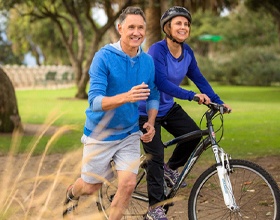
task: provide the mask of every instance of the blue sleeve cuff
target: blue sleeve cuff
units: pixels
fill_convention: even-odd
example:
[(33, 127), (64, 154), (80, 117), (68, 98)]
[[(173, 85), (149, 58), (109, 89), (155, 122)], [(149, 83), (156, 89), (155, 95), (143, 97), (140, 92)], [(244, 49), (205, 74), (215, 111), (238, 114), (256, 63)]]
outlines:
[(102, 106), (102, 99), (105, 97), (101, 95), (96, 97), (95, 97), (92, 103), (92, 110), (95, 111), (103, 111)]
[(159, 106), (159, 101), (157, 100), (148, 100), (147, 102), (146, 109), (147, 113), (150, 109), (154, 109), (158, 110)]

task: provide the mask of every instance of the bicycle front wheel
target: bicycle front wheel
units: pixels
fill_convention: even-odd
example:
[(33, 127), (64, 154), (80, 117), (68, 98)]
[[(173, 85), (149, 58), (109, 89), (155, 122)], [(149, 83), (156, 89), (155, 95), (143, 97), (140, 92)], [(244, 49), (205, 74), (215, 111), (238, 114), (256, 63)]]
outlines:
[(237, 211), (232, 211), (225, 205), (215, 164), (208, 169), (199, 177), (194, 185), (189, 198), (188, 210), (189, 220), (201, 220), (205, 219), (209, 220), (214, 219), (216, 220), (221, 219), (248, 219), (271, 220), (280, 220), (280, 195), (279, 188), (277, 184), (270, 174), (257, 164), (243, 160), (230, 160), (230, 164), (232, 168), (233, 172), (229, 174), (235, 200), (239, 208)]
[[(143, 216), (147, 213), (148, 205), (147, 183), (146, 180), (146, 173), (145, 169), (140, 167), (137, 177), (137, 184), (133, 193), (128, 208), (124, 214), (123, 218), (121, 219), (127, 220), (131, 219), (136, 220), (143, 220)], [(99, 211), (102, 211), (106, 219), (108, 219), (109, 215), (108, 210), (115, 195), (117, 190), (118, 185), (117, 182), (117, 177), (110, 182), (110, 184), (106, 184), (104, 183), (99, 191), (98, 200), (98, 207)]]

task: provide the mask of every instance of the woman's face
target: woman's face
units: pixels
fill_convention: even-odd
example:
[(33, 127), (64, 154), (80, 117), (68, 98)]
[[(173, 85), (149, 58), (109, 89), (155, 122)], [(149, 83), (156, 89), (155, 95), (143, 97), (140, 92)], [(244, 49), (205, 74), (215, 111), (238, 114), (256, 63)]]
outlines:
[(186, 18), (182, 16), (177, 16), (172, 19), (170, 24), (171, 30), (170, 29), (171, 35), (171, 36), (177, 40), (178, 42), (182, 42), (186, 40), (189, 36), (190, 32), (190, 24), (187, 18)]

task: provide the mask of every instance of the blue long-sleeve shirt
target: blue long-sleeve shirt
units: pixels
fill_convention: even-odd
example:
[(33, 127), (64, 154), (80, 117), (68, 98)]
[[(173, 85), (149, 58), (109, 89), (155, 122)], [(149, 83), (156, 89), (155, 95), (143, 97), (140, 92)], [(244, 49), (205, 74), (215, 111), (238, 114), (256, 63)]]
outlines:
[(138, 54), (134, 57), (130, 57), (122, 51), (119, 42), (114, 44), (109, 44), (100, 49), (95, 55), (92, 62), (89, 70), (90, 80), (90, 86), (88, 94), (88, 98), (89, 106), (86, 111), (86, 120), (84, 128), (84, 135), (97, 137), (101, 131), (109, 132), (103, 140), (114, 140), (123, 139), (131, 133), (139, 130), (138, 120), (139, 116), (138, 109), (139, 102), (131, 103), (126, 103), (112, 110), (106, 111), (102, 110), (102, 100), (104, 96), (112, 96), (129, 91), (132, 87), (140, 84), (144, 82), (148, 85), (150, 92), (145, 109), (147, 111), (150, 109), (158, 109), (159, 103), (159, 93), (154, 83), (154, 64), (151, 56), (143, 52), (139, 46)]
[[(154, 44), (149, 48), (148, 52), (153, 58), (155, 66), (155, 83), (158, 88), (160, 92), (160, 104), (158, 113), (158, 117), (166, 116), (166, 114), (174, 104), (174, 97), (181, 99), (187, 100), (191, 101), (196, 93), (193, 91), (184, 89), (180, 87), (180, 85), (184, 78), (187, 77), (194, 82), (194, 83), (200, 91), (200, 92), (205, 94), (214, 102), (222, 104), (223, 102), (215, 92), (200, 71), (198, 66), (193, 52), (191, 48), (185, 43), (182, 45), (183, 49), (182, 54), (179, 58), (174, 58), (168, 49), (166, 40), (162, 40)], [(144, 107), (144, 103), (142, 101), (139, 109), (141, 115), (147, 115)]]

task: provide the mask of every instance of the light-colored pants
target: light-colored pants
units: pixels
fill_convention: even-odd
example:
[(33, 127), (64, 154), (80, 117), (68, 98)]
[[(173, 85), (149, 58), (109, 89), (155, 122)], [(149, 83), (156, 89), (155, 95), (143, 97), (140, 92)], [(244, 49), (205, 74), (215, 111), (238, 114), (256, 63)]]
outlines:
[(81, 177), (85, 182), (93, 184), (96, 183), (102, 183), (105, 179), (110, 180), (114, 176), (111, 165), (111, 160), (114, 160), (116, 170), (125, 170), (130, 171), (136, 174), (138, 173), (138, 171), (140, 160), (140, 139), (141, 131), (136, 132), (121, 140), (113, 141), (99, 141), (90, 137), (83, 135), (81, 141), (84, 145), (83, 153), (83, 157), (82, 172)]

